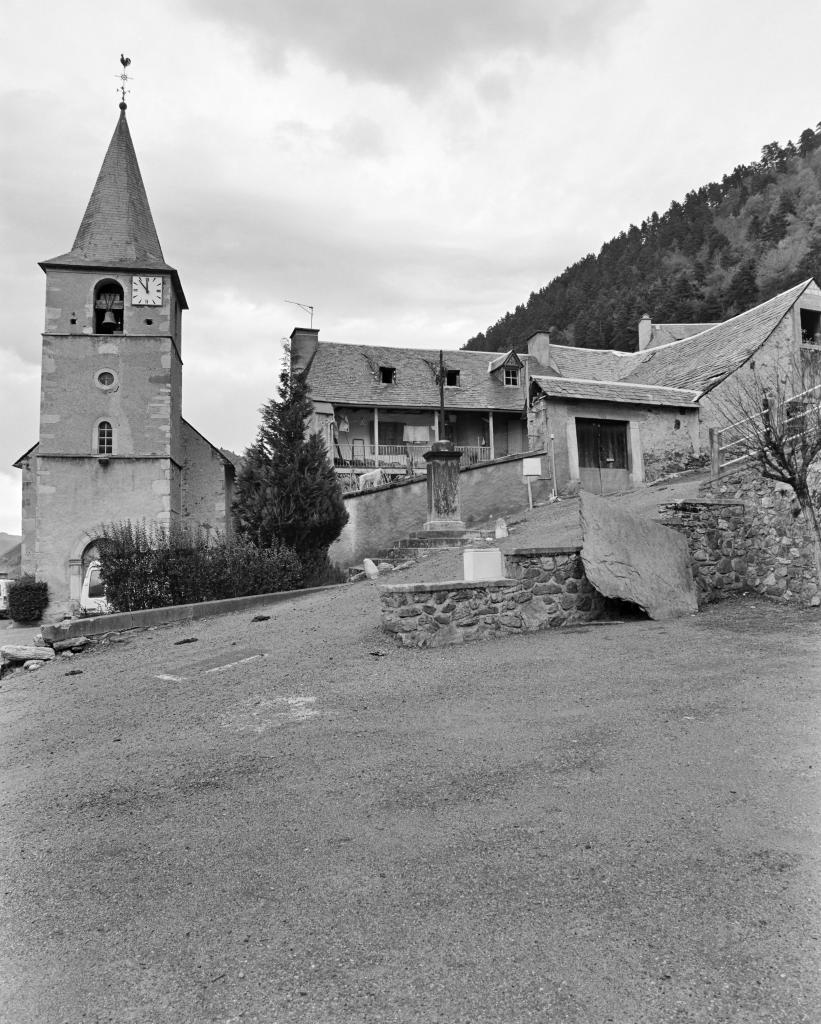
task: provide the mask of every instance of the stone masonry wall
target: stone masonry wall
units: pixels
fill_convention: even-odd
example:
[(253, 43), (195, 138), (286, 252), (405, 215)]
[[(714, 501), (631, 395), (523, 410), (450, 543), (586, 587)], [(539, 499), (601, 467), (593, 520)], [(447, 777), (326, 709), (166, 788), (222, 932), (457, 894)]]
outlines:
[(791, 491), (764, 479), (753, 471), (734, 473), (702, 485), (705, 501), (679, 503), (659, 507), (663, 523), (688, 535), (700, 603), (718, 600), (729, 592), (752, 591), (783, 601), (814, 607), (821, 604), (821, 595), (815, 574), (811, 531), (802, 513), (796, 516)]
[(383, 628), (405, 647), (438, 647), (490, 637), (525, 633), (602, 618), (607, 614), (608, 603), (586, 580), (579, 548), (523, 549), (506, 555), (508, 578), (481, 582), (454, 581), (434, 583), (406, 584), (380, 587)]
[(661, 524), (682, 533), (687, 539), (690, 552), (692, 572), (696, 585), (699, 606), (719, 600), (730, 593), (746, 590), (747, 555), (745, 509), (743, 503), (715, 501), (686, 501), (660, 505), (658, 510)]

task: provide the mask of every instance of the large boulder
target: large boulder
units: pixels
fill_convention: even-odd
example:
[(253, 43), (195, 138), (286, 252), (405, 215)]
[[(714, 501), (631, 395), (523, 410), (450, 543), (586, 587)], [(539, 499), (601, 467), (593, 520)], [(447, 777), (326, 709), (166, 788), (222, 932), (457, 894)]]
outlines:
[(696, 590), (691, 568), (690, 554), (686, 539), (677, 532), (620, 510), (611, 502), (583, 491), (580, 495), (580, 509), (583, 544), (581, 555), (588, 580), (604, 596), (632, 602), (644, 609), (655, 620), (676, 618), (697, 612)]

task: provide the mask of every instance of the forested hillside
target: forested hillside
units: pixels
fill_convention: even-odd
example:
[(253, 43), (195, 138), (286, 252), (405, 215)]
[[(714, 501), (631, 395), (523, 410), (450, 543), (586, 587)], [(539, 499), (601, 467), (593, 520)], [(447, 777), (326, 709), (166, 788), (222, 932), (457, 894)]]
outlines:
[(816, 128), (803, 131), (797, 144), (772, 142), (763, 148), (760, 161), (736, 167), (731, 174), (687, 194), (683, 202), (674, 201), (664, 214), (652, 213), (638, 228), (634, 225), (603, 245), (599, 254), (584, 257), (487, 330), (470, 339), (464, 348), (489, 351), (524, 350), (528, 337), (536, 331), (551, 329), (551, 338), (557, 343), (584, 347), (632, 350), (637, 346), (637, 322), (646, 311), (655, 322), (699, 322), (724, 320), (811, 276), (821, 276), (821, 122)]

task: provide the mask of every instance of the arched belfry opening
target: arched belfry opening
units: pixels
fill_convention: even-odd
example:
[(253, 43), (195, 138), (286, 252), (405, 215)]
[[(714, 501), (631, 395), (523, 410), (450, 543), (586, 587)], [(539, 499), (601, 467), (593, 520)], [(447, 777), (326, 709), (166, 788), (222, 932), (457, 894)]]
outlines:
[(122, 286), (115, 280), (107, 279), (97, 283), (95, 288), (94, 299), (94, 331), (98, 334), (111, 334), (123, 332), (124, 314), (124, 294)]

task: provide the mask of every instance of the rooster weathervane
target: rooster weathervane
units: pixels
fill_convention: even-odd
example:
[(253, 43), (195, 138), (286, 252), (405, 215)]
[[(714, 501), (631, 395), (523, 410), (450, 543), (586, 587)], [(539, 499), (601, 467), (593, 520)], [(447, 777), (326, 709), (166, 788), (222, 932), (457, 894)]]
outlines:
[(121, 101), (124, 106), (125, 103), (125, 97), (127, 92), (131, 92), (126, 87), (126, 83), (131, 80), (126, 70), (131, 63), (131, 58), (125, 56), (121, 53), (120, 60), (123, 69), (121, 74), (117, 76), (121, 81), (121, 86), (117, 87), (121, 94), (122, 99)]

